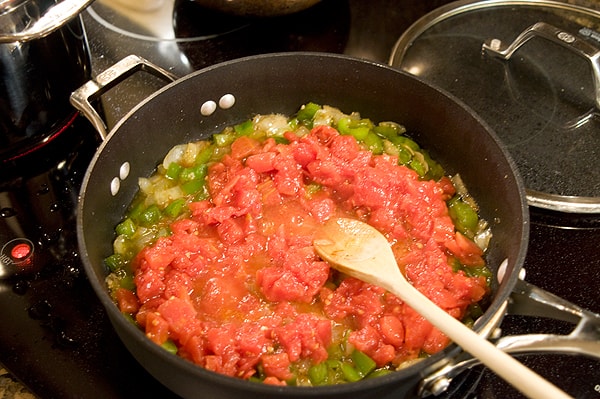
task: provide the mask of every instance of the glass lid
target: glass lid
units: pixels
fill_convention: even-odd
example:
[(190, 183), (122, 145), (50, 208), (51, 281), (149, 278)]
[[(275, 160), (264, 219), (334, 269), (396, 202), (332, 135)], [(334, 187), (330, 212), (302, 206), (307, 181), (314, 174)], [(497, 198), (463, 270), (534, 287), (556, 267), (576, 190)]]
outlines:
[(580, 5), (544, 0), (510, 1), (463, 1), (452, 2), (426, 15), (412, 25), (397, 41), (390, 58), (390, 64), (417, 76), (457, 96), (483, 118), (495, 131), (515, 161), (526, 185), (529, 204), (537, 207), (572, 213), (600, 213), (600, 11)]

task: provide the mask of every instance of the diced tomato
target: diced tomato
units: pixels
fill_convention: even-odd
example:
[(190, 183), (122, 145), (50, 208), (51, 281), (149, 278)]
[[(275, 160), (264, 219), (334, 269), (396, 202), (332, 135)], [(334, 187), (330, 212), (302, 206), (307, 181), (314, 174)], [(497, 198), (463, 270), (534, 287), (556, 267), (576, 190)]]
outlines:
[(213, 368), (215, 371), (241, 378), (248, 378), (256, 372), (255, 368), (260, 361), (262, 353), (272, 346), (272, 342), (266, 337), (259, 324), (249, 323), (242, 325), (235, 323), (227, 323), (210, 329), (205, 333), (206, 343), (205, 347), (208, 353), (212, 354), (209, 360), (213, 362)]
[(268, 336), (271, 331), (258, 323), (245, 323), (237, 328), (236, 333), (239, 344), (239, 349), (242, 353), (260, 355), (270, 347), (273, 343), (272, 339)]
[(164, 297), (169, 298), (174, 297), (185, 298), (193, 287), (193, 283), (192, 279), (186, 272), (177, 270), (172, 270), (166, 275), (165, 282), (165, 286)]
[(158, 308), (165, 300), (159, 297), (158, 298), (154, 298), (144, 302), (140, 307), (139, 311), (135, 314), (136, 322), (142, 327), (140, 328), (145, 328), (148, 314), (155, 312)]
[(405, 313), (404, 317), (405, 335), (404, 350), (411, 352), (418, 353), (423, 346), (426, 338), (434, 327), (420, 315), (410, 308), (411, 307), (406, 306), (404, 311)]
[(147, 315), (145, 328), (146, 334), (152, 341), (161, 346), (169, 337), (169, 323), (162, 317), (158, 313), (152, 312)]
[(282, 201), (282, 198), (276, 188), (274, 183), (272, 179), (267, 179), (260, 183), (257, 187), (258, 192), (261, 194), (262, 200), (263, 205), (267, 207), (279, 205)]
[[(199, 223), (192, 219), (181, 219), (171, 223), (170, 227), (173, 234), (176, 236), (183, 233), (192, 234), (199, 229)], [(197, 205), (200, 203), (194, 203)]]
[(357, 205), (378, 208), (384, 206), (391, 206), (394, 193), (393, 184), (389, 179), (389, 171), (384, 169), (366, 168), (357, 173), (356, 182), (354, 188), (353, 202)]
[(239, 219), (230, 218), (222, 221), (217, 227), (217, 229), (219, 236), (223, 242), (231, 244), (235, 243), (245, 237), (245, 234)]
[(259, 173), (263, 173), (270, 172), (275, 170), (274, 162), (277, 155), (275, 152), (263, 152), (265, 153), (260, 153), (249, 156), (246, 160), (246, 165), (254, 170)]
[(424, 341), (423, 345), (423, 349), (426, 353), (430, 354), (434, 354), (444, 349), (450, 342), (449, 338), (441, 332), (436, 328), (432, 328)]
[[(197, 201), (193, 202), (188, 205), (189, 208), (192, 212), (193, 216), (198, 217), (200, 217), (203, 212), (211, 208), (211, 204), (209, 200), (204, 200), (202, 201)], [(178, 231), (174, 231), (175, 234)], [(176, 223), (178, 222), (173, 222)]]
[(446, 242), (445, 244), (449, 251), (458, 258), (461, 263), (467, 266), (471, 266), (475, 267), (484, 265), (485, 263), (482, 257), (483, 253), (481, 249), (472, 241), (459, 232), (456, 232), (455, 239)]
[(379, 329), (383, 338), (384, 342), (388, 343), (396, 347), (401, 347), (404, 342), (404, 325), (398, 317), (391, 315), (383, 315), (379, 321)]
[(197, 364), (205, 364), (205, 346), (204, 337), (199, 335), (194, 335), (182, 346), (178, 353), (180, 355), (192, 361)]
[(264, 354), (261, 358), (263, 367), (265, 374), (269, 377), (274, 377), (280, 380), (284, 381), (294, 377), (290, 370), (290, 361), (287, 353), (283, 352), (282, 353), (270, 354)]
[(312, 216), (318, 221), (322, 223), (328, 220), (335, 212), (336, 208), (335, 204), (333, 200), (329, 198), (325, 198), (321, 199), (319, 198), (315, 198), (308, 203), (309, 211)]
[(256, 277), (257, 283), (265, 297), (270, 301), (288, 301), (311, 302), (328, 278), (329, 272), (329, 267), (327, 263), (314, 260), (314, 251), (307, 252), (297, 248), (287, 248), (286, 252), (279, 252), (278, 254), (281, 258), (275, 260), (277, 264), (272, 266), (261, 269), (257, 272)]
[(316, 160), (308, 164), (306, 168), (310, 174), (314, 182), (327, 186), (337, 186), (343, 183), (344, 179), (340, 172), (338, 167), (332, 162), (328, 160)]
[(239, 136), (231, 145), (231, 157), (238, 159), (244, 159), (250, 155), (260, 147), (260, 143), (258, 141), (251, 138), (247, 136)]
[(118, 288), (115, 293), (118, 306), (121, 312), (128, 313), (134, 313), (138, 311), (140, 306), (138, 299), (134, 292), (130, 290), (123, 288)]
[(231, 348), (235, 347), (235, 340), (236, 342), (235, 334), (236, 326), (231, 323), (222, 326), (209, 329), (206, 335), (207, 341), (207, 345), (210, 350), (217, 355), (221, 356), (226, 354)]
[(134, 280), (136, 287), (136, 293), (141, 302), (144, 303), (150, 299), (160, 297), (163, 293), (165, 289), (165, 283), (164, 281), (165, 271), (155, 270), (147, 267), (146, 270), (139, 269), (134, 278)]
[(478, 276), (480, 277), (470, 278), (469, 281), (471, 283), (470, 288), (471, 288), (470, 293), (471, 303), (479, 302), (489, 293), (490, 289), (487, 284), (486, 278), (483, 276)]
[(297, 165), (288, 159), (284, 160), (281, 159), (275, 166), (277, 170), (273, 178), (274, 183), (280, 194), (290, 196), (296, 196), (302, 193), (303, 188), (302, 171)]
[(442, 198), (445, 202), (446, 201), (453, 197), (456, 192), (455, 188), (450, 178), (446, 176), (443, 176), (439, 181), (439, 186), (443, 193)]
[(350, 161), (354, 159), (357, 155), (360, 149), (357, 141), (353, 136), (349, 136), (335, 135), (330, 143), (331, 154), (336, 157), (344, 161)]
[(244, 282), (225, 274), (221, 276), (213, 275), (203, 284), (196, 284), (201, 294), (195, 302), (198, 309), (204, 316), (205, 319), (212, 320), (225, 320), (233, 318), (237, 318), (244, 319), (239, 306), (243, 305), (244, 298), (248, 292)]
[(267, 376), (263, 381), (264, 384), (278, 386), (286, 386), (287, 384), (286, 382), (281, 380), (276, 377), (271, 376)]
[(379, 367), (389, 363), (394, 359), (396, 352), (394, 346), (384, 343), (381, 335), (374, 326), (366, 325), (360, 329), (353, 332), (349, 335), (348, 341), (354, 345), (359, 350), (363, 352), (373, 359)]
[(321, 125), (314, 127), (311, 131), (311, 136), (317, 138), (319, 142), (323, 145), (328, 146), (331, 141), (336, 137), (339, 137), (339, 132), (334, 128), (330, 126), (326, 125)]
[(252, 183), (252, 188), (247, 188), (241, 189), (236, 191), (233, 198), (233, 204), (239, 209), (234, 216), (241, 216), (250, 215), (258, 218), (261, 214), (262, 208), (263, 205), (261, 201), (262, 197), (261, 193), (255, 188), (256, 183)]
[(390, 363), (393, 361), (396, 355), (396, 350), (394, 346), (389, 344), (383, 344), (378, 346), (376, 350), (369, 355), (376, 363), (380, 367)]
[(306, 314), (300, 314), (291, 322), (276, 328), (274, 333), (278, 341), (285, 349), (291, 362), (297, 361), (301, 358), (311, 358), (315, 363), (319, 363), (327, 359), (327, 349), (331, 340), (331, 321), (320, 319), (314, 316)]
[(207, 369), (216, 372), (220, 372), (222, 367), (222, 360), (219, 356), (213, 355), (208, 355), (203, 357), (203, 366)]
[(158, 308), (158, 313), (169, 323), (169, 330), (175, 339), (179, 340), (183, 345), (191, 337), (198, 334), (201, 327), (196, 317), (197, 312), (191, 301), (182, 299), (175, 297), (171, 297), (160, 305)]
[(373, 319), (378, 317), (384, 311), (384, 304), (381, 300), (386, 290), (363, 282), (354, 278), (345, 278), (325, 305), (324, 309), (327, 315), (335, 320), (340, 320), (349, 316), (356, 320), (360, 326), (370, 323)]
[(145, 267), (152, 270), (158, 271), (166, 269), (168, 265), (172, 262), (176, 255), (176, 253), (172, 250), (171, 245), (171, 238), (163, 237), (159, 238), (155, 245), (149, 248), (145, 253), (144, 258), (145, 262)]
[(317, 155), (317, 151), (313, 146), (308, 143), (303, 142), (299, 142), (294, 145), (294, 150), (293, 155), (296, 162), (303, 167), (305, 167), (311, 162), (315, 160)]
[(310, 301), (311, 297), (305, 295), (306, 286), (302, 282), (297, 280), (291, 272), (279, 267), (271, 267), (267, 268), (261, 269), (256, 274), (257, 283), (261, 288), (262, 292), (268, 301), (295, 300), (302, 300), (306, 302)]

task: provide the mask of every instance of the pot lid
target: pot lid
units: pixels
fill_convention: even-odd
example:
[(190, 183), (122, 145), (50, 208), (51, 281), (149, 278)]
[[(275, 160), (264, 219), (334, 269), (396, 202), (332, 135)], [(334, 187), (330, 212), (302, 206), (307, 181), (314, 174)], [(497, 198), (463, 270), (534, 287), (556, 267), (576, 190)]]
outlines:
[(470, 1), (460, 0), (435, 10), (414, 23), (397, 41), (390, 58), (390, 64), (417, 76), (454, 94), (474, 110), (494, 129), (514, 160), (524, 180), (530, 205), (563, 212), (584, 213), (600, 213), (600, 12), (583, 6), (548, 0), (531, 0), (523, 1), (502, 0)]

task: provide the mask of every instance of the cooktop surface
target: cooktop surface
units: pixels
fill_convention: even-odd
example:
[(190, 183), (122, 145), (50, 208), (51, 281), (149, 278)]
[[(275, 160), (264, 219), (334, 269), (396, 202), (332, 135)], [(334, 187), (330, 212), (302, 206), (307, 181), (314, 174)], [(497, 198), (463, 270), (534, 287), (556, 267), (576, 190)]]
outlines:
[[(75, 233), (75, 213), (80, 185), (87, 166), (99, 143), (97, 135), (84, 118), (78, 117), (67, 129), (60, 140), (39, 153), (24, 157), (21, 172), (0, 178), (0, 246), (2, 250), (0, 280), (0, 362), (35, 395), (44, 398), (80, 398), (177, 397), (144, 370), (121, 344), (86, 278), (78, 251)], [(321, 51), (339, 53), (386, 63), (395, 42), (408, 27), (424, 15), (449, 2), (441, 0), (325, 0), (310, 9), (288, 16), (264, 19), (253, 19), (227, 16), (201, 7), (190, 0), (160, 0), (150, 1), (98, 0), (82, 14), (88, 38), (95, 75), (131, 53), (140, 55), (180, 76), (219, 62), (248, 55), (284, 51)], [(600, 216), (593, 214), (568, 214), (531, 208), (531, 236), (525, 265), (527, 281), (595, 313), (600, 313), (600, 250)], [(523, 362), (577, 398), (600, 399), (600, 361), (588, 357), (557, 354), (519, 356)], [(477, 366), (457, 377), (442, 398), (518, 398), (522, 396), (486, 369)], [(108, 124), (112, 125), (132, 107), (163, 84), (152, 77), (137, 75), (102, 97), (102, 105)], [(507, 315), (501, 326), (503, 335), (533, 333), (568, 334), (574, 326), (547, 318)], [(17, 256), (21, 261), (17, 275), (6, 265)]]

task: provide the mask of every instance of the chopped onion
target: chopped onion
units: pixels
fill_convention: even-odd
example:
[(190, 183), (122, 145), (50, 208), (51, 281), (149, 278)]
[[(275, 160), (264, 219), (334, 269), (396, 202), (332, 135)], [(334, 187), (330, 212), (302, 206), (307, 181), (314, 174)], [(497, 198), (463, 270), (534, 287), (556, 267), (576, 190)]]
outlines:
[(471, 196), (468, 191), (463, 181), (459, 174), (455, 174), (457, 175), (452, 176), (451, 180), (455, 188), (457, 193), (461, 198), (464, 201), (468, 204), (477, 212), (479, 212), (479, 207), (475, 200)]
[(171, 163), (177, 163), (183, 158), (183, 154), (184, 154), (186, 150), (187, 144), (181, 144), (175, 146), (168, 152), (163, 161), (163, 166), (166, 170), (167, 169)]
[[(345, 115), (342, 111), (334, 107), (324, 105), (321, 109), (316, 112), (313, 119), (313, 126), (321, 125), (325, 125), (336, 126), (340, 118), (344, 117), (348, 117), (349, 115)], [(355, 115), (350, 115), (352, 117)]]
[(162, 190), (158, 190), (154, 192), (153, 196), (156, 204), (162, 207), (166, 207), (168, 204), (177, 199), (185, 196), (185, 194), (179, 185)]
[(482, 230), (474, 236), (473, 240), (480, 249), (485, 252), (487, 249), (489, 245), (492, 235), (491, 229), (489, 227)]
[(257, 115), (253, 121), (255, 125), (255, 129), (257, 130), (266, 132), (268, 137), (281, 137), (286, 132), (290, 130), (290, 126), (288, 124), (288, 119), (286, 116), (279, 114), (270, 114), (266, 115)]
[(147, 178), (139, 178), (138, 180), (138, 184), (140, 189), (144, 194), (149, 195), (151, 194), (154, 189), (151, 180)]

